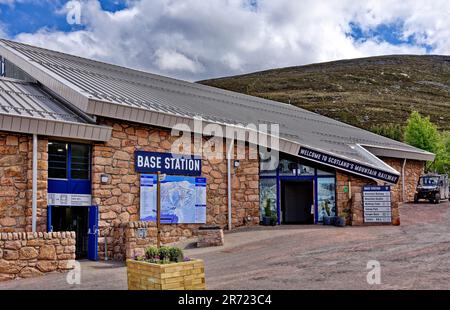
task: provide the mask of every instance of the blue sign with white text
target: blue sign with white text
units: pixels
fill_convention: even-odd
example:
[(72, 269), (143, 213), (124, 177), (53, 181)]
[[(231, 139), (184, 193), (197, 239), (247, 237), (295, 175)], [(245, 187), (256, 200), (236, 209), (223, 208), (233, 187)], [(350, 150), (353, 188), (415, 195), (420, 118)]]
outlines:
[(135, 171), (141, 173), (154, 173), (159, 171), (164, 174), (183, 175), (201, 176), (201, 158), (194, 156), (174, 154), (170, 153), (148, 152), (142, 151), (135, 151)]

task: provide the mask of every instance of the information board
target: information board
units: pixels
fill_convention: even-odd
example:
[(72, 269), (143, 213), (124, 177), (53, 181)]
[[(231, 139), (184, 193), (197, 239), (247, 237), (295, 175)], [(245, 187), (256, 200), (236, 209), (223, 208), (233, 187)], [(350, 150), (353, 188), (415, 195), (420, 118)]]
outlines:
[(364, 223), (392, 223), (391, 195), (390, 186), (363, 186), (363, 197), (364, 219)]
[[(166, 176), (161, 182), (161, 214), (160, 218), (162, 224), (206, 224), (206, 178), (183, 176)], [(157, 176), (142, 174), (140, 180), (141, 180), (140, 193), (140, 219), (143, 221), (156, 221), (157, 195)]]

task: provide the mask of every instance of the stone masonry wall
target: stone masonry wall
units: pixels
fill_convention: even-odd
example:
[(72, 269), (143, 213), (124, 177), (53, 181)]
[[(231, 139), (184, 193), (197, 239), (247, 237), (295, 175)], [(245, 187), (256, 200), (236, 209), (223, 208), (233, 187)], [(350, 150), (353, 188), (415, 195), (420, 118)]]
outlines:
[[(0, 232), (23, 232), (31, 230), (31, 224), (32, 168), (32, 135), (20, 135), (0, 132)], [(39, 139), (38, 144), (38, 231), (46, 231), (46, 222), (47, 168), (47, 139)]]
[(128, 259), (132, 259), (139, 256), (143, 256), (147, 247), (156, 245), (157, 241), (157, 232), (156, 223), (152, 222), (145, 222), (139, 221), (137, 222), (131, 222), (116, 224), (114, 225), (113, 236), (113, 245), (110, 252), (108, 250), (108, 256), (120, 261)]
[(27, 278), (41, 275), (45, 273), (59, 271), (61, 272), (73, 269), (75, 257), (75, 232), (31, 233), (13, 233), (0, 233), (0, 281), (4, 281), (19, 278)]
[[(407, 160), (405, 167), (405, 202), (413, 202), (416, 189), (417, 183), (421, 174), (423, 174), (425, 165), (424, 167), (424, 161)], [(399, 159), (389, 158), (380, 158), (385, 162), (400, 173), (402, 172), (403, 160)], [(398, 201), (403, 202), (402, 191), (402, 179), (401, 177), (396, 186), (393, 187), (393, 191), (397, 197)]]
[[(93, 203), (99, 205), (100, 220), (99, 225), (100, 234), (99, 241), (99, 256), (104, 258), (104, 236), (109, 236), (111, 241), (112, 227), (118, 224), (139, 221), (139, 199), (140, 185), (139, 174), (134, 171), (134, 151), (139, 150), (157, 152), (171, 152), (172, 143), (179, 137), (172, 137), (168, 130), (126, 122), (120, 122), (101, 118), (98, 123), (113, 127), (111, 139), (105, 143), (94, 143), (93, 148)], [(235, 227), (245, 225), (259, 225), (259, 184), (258, 159), (252, 160), (245, 159), (240, 161), (240, 167), (234, 169), (232, 176), (232, 222)], [(202, 163), (202, 177), (207, 177), (207, 224), (215, 224), (223, 228), (227, 226), (227, 168), (226, 159), (210, 160), (203, 158)], [(200, 225), (188, 224), (162, 225), (162, 243), (170, 243), (193, 236)], [(107, 184), (101, 184), (100, 179), (101, 174), (108, 174), (111, 181)]]

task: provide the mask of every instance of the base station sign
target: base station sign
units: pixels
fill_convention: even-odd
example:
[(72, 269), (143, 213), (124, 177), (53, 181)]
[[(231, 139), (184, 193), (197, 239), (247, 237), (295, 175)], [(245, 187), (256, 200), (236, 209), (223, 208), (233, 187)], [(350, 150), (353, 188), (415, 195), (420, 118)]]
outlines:
[(365, 223), (392, 223), (392, 218), (391, 195), (390, 186), (363, 186), (363, 198), (364, 220)]

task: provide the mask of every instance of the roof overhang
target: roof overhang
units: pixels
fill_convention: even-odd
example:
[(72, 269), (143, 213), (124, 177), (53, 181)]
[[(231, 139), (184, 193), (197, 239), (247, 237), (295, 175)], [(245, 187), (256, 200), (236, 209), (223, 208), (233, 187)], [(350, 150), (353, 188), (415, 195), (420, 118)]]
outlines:
[(386, 147), (382, 147), (370, 145), (360, 145), (371, 153), (375, 155), (375, 156), (388, 157), (404, 159), (418, 160), (427, 161), (434, 161), (436, 155), (432, 153), (424, 151), (417, 152), (413, 151), (397, 149)]
[(12, 115), (0, 114), (0, 130), (10, 132), (32, 134), (85, 140), (94, 141), (101, 141), (105, 142), (109, 140), (112, 132), (112, 128), (104, 126), (74, 122), (70, 122), (53, 120), (42, 119), (31, 117), (18, 116)]

